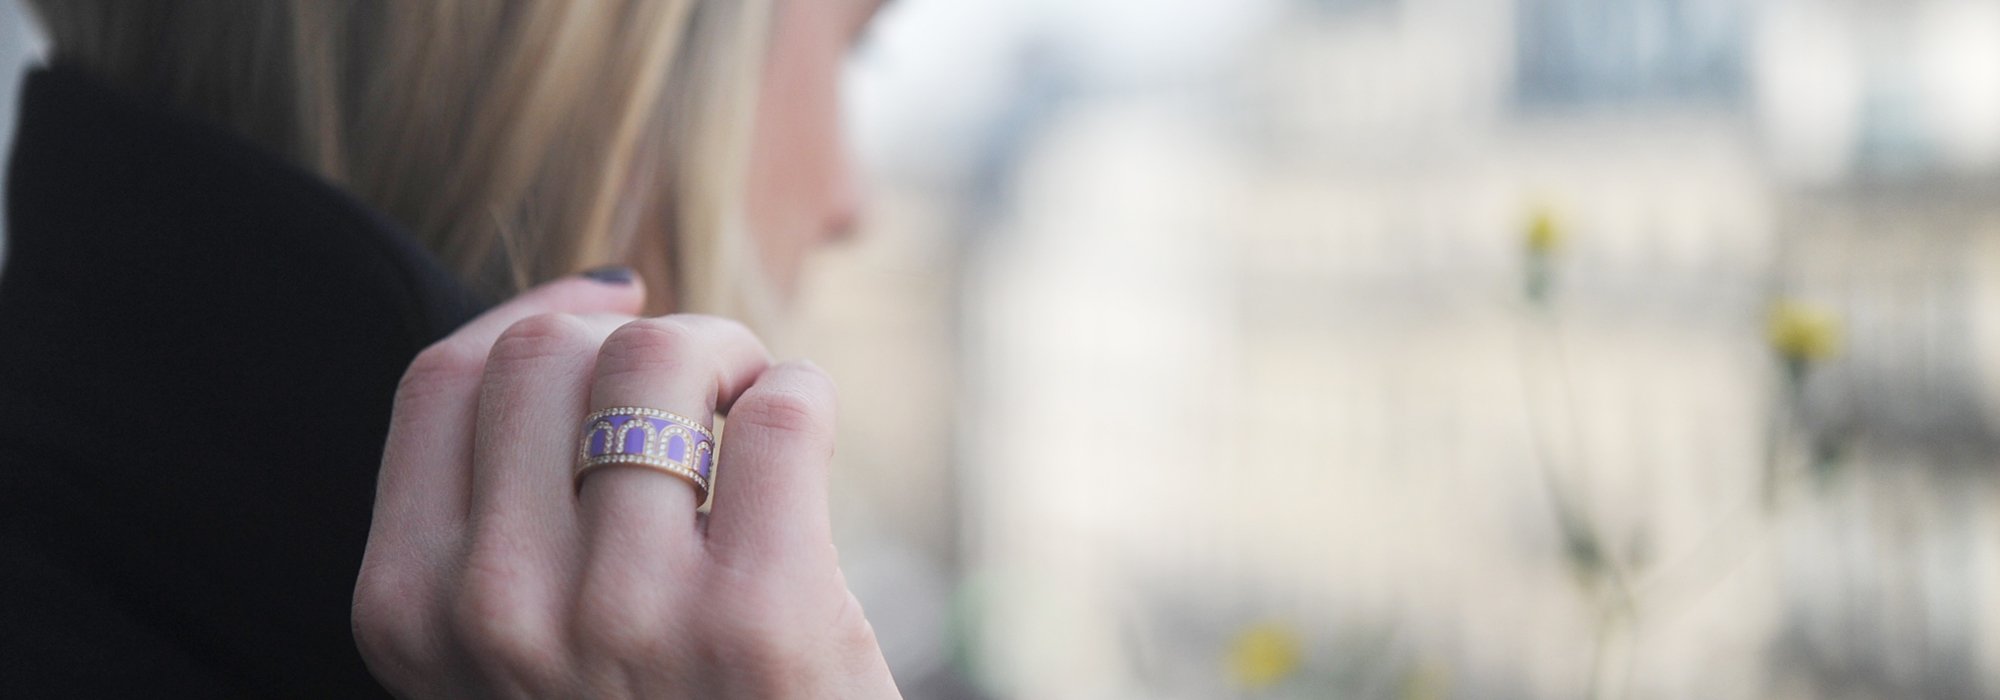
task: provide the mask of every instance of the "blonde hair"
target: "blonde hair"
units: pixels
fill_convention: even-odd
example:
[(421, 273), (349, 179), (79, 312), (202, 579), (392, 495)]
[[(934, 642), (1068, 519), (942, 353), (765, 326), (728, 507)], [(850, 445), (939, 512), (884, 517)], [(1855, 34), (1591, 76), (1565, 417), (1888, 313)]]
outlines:
[(49, 32), (53, 61), (75, 64), (123, 89), (156, 98), (233, 129), (345, 188), (403, 223), (470, 286), (496, 296), (601, 263), (631, 263), (655, 285), (652, 308), (749, 315), (761, 304), (750, 240), (740, 233), (748, 143), (772, 0), (426, 0), (418, 3), (387, 0), (30, 0)]

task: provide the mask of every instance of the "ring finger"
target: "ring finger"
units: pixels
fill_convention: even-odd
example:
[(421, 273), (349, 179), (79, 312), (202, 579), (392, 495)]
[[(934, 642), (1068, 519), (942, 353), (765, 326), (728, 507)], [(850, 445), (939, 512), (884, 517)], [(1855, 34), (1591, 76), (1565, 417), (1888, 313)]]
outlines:
[[(741, 324), (714, 317), (681, 315), (632, 321), (612, 333), (600, 350), (590, 395), (592, 414), (609, 409), (636, 408), (671, 413), (708, 428), (719, 408), (725, 408), (770, 365), (768, 353), (751, 332)], [(673, 468), (614, 462), (581, 472), (578, 497), (582, 522), (589, 540), (590, 575), (624, 582), (678, 580), (675, 574), (692, 562), (700, 542), (694, 531), (701, 492), (694, 482)], [(595, 451), (620, 451), (644, 439), (657, 441), (656, 455), (698, 466), (692, 447), (703, 437), (692, 431), (676, 454), (668, 437), (675, 421), (669, 417), (628, 416), (611, 418), (622, 427), (629, 420), (650, 424), (622, 435), (628, 440), (619, 444), (616, 431), (595, 437)]]

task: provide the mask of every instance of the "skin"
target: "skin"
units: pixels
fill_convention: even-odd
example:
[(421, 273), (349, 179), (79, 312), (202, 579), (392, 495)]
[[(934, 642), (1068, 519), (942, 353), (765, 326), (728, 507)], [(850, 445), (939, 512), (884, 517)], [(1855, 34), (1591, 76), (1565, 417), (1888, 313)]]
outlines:
[(858, 218), (861, 196), (841, 127), (839, 85), (842, 62), (881, 5), (881, 0), (794, 0), (782, 4), (772, 27), (772, 48), (766, 63), (748, 169), (748, 225), (757, 241), (769, 279), (787, 299), (795, 294), (803, 262), (813, 250), (849, 236)]
[[(845, 584), (832, 543), (827, 504), (827, 469), (833, 448), (835, 393), (831, 379), (809, 363), (774, 364), (756, 336), (736, 321), (694, 315), (636, 318), (647, 297), (643, 284), (572, 277), (534, 288), (483, 315), (419, 355), (399, 386), (379, 483), (373, 524), (355, 595), (353, 619), (358, 647), (379, 680), (403, 697), (900, 698), (866, 617)], [(790, 286), (806, 253), (851, 228), (855, 203), (837, 122), (839, 57), (876, 8), (872, 0), (793, 0), (780, 6), (751, 167), (753, 221), (773, 279)], [(673, 475), (638, 467), (601, 467), (576, 484), (570, 476), (582, 419), (591, 410), (641, 405), (701, 418), (727, 412), (711, 516), (699, 515), (695, 487)]]

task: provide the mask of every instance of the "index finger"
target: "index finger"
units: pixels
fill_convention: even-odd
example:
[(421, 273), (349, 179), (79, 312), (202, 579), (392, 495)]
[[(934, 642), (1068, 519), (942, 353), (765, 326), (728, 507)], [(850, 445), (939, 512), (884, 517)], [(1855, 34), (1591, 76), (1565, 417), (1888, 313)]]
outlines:
[(413, 552), (427, 550), (426, 544), (453, 536), (466, 519), (471, 487), (470, 461), (480, 382), (489, 349), (502, 332), (523, 318), (546, 313), (636, 313), (644, 302), (644, 287), (627, 269), (622, 273), (601, 270), (558, 280), (530, 290), (485, 313), (419, 354), (405, 374), (397, 392), (377, 488), (376, 500), (367, 553), (370, 561), (380, 556), (385, 544), (390, 551)]

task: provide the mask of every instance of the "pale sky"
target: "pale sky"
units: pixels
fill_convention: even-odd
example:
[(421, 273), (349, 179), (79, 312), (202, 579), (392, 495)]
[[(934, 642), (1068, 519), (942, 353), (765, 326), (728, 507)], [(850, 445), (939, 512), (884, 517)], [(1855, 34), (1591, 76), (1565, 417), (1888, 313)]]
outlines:
[(897, 0), (879, 20), (865, 50), (854, 60), (850, 74), (850, 125), (863, 158), (880, 168), (945, 167), (975, 144), (981, 121), (1003, 111), (1022, 53), (1030, 46), (1061, 52), (1075, 73), (1069, 76), (1086, 87), (1145, 84), (1213, 66), (1272, 15), (1280, 0)]

